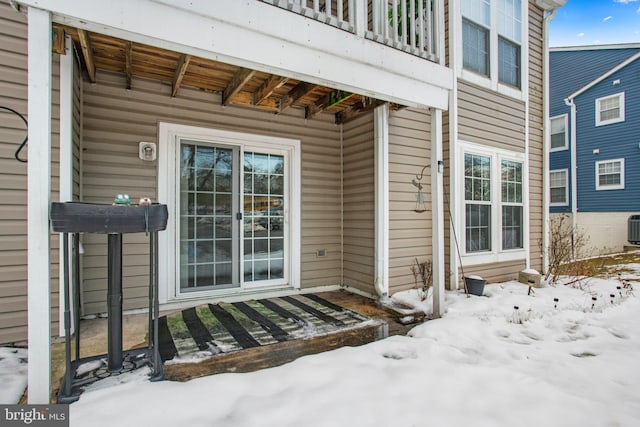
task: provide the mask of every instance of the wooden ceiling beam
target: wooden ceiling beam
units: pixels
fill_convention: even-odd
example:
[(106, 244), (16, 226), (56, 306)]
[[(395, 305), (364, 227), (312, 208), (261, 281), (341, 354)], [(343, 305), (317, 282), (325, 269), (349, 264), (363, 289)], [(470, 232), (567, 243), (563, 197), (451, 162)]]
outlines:
[(335, 124), (343, 124), (356, 117), (364, 113), (372, 110), (386, 102), (376, 99), (362, 97), (362, 99), (353, 105), (350, 109), (336, 113), (335, 118)]
[(78, 37), (80, 43), (83, 56), (89, 79), (91, 83), (95, 83), (95, 79), (96, 69), (94, 60), (93, 55), (93, 51), (91, 45), (91, 41), (88, 32), (81, 29), (77, 29)]
[(182, 54), (179, 59), (172, 82), (172, 92), (171, 96), (176, 97), (180, 86), (192, 57), (186, 54)]
[(225, 89), (224, 88), (222, 99), (222, 105), (226, 106), (230, 103), (232, 98), (240, 91), (245, 84), (249, 82), (256, 72), (255, 70), (248, 69), (244, 68), (240, 68), (234, 75)]
[(354, 94), (340, 90), (335, 90), (330, 92), (311, 105), (306, 107), (305, 117), (308, 119), (313, 117), (319, 113), (327, 109), (338, 105), (352, 97)]
[(280, 101), (280, 106), (278, 112), (278, 114), (283, 112), (301, 98), (307, 95), (313, 91), (317, 86), (313, 84), (305, 82), (301, 82), (290, 90), (288, 94), (283, 97)]
[(125, 63), (126, 85), (126, 89), (131, 89), (132, 85), (132, 51), (133, 47), (131, 41), (127, 41), (125, 51)]
[(271, 75), (258, 89), (255, 93), (253, 99), (253, 104), (258, 105), (273, 94), (273, 92), (281, 87), (288, 82), (289, 78), (284, 77), (275, 75)]

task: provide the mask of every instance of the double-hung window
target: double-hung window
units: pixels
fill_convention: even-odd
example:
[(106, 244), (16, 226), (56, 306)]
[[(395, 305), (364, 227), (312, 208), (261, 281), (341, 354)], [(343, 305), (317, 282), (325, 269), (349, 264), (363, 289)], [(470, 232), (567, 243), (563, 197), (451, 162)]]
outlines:
[(568, 148), (567, 127), (567, 114), (551, 118), (550, 120), (551, 136), (551, 140), (550, 151), (556, 151), (565, 150)]
[(523, 248), (523, 163), (510, 160), (501, 160), (501, 200), (502, 204), (501, 208), (502, 212), (502, 250), (520, 249)]
[(596, 126), (601, 126), (625, 121), (625, 99), (624, 92), (596, 99), (596, 104), (595, 108), (596, 112)]
[(549, 176), (550, 198), (550, 206), (568, 206), (568, 169), (562, 169), (560, 170), (556, 170), (550, 171)]
[(465, 143), (463, 151), (463, 172), (464, 176), (463, 193), (464, 225), (464, 256), (472, 256), (480, 262), (487, 262), (513, 259), (521, 253), (526, 241), (525, 206), (524, 162), (521, 154), (498, 150), (489, 150)]
[(492, 85), (500, 83), (517, 89), (521, 89), (522, 63), (523, 22), (522, 0), (462, 0), (461, 8), (462, 16), (462, 68), (487, 77), (491, 80)]
[(464, 160), (465, 198), (465, 220), (466, 253), (476, 252), (491, 251), (491, 157), (475, 154), (465, 153)]
[(624, 189), (624, 159), (616, 159), (612, 160), (596, 161), (596, 190), (607, 190)]

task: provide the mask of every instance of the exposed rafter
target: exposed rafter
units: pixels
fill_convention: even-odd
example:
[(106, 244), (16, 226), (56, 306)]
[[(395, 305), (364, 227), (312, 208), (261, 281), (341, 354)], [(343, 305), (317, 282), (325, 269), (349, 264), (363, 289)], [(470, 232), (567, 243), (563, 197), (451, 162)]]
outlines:
[(252, 70), (244, 68), (240, 68), (235, 74), (223, 92), (222, 101), (222, 105), (228, 105), (233, 97), (239, 92), (246, 83), (248, 83), (256, 72), (256, 70)]
[(271, 75), (258, 89), (254, 94), (253, 103), (254, 105), (258, 105), (266, 99), (273, 94), (273, 92), (281, 87), (288, 82), (289, 79), (285, 77), (275, 75)]
[(280, 107), (277, 113), (281, 113), (283, 112), (301, 98), (307, 95), (314, 90), (317, 86), (310, 83), (301, 82), (294, 87), (291, 91), (280, 100)]
[(305, 118), (312, 118), (319, 113), (329, 108), (336, 106), (354, 96), (352, 93), (339, 90), (335, 90), (330, 92), (311, 105), (306, 107)]
[(90, 82), (95, 83), (95, 71), (96, 73), (95, 63), (93, 57), (93, 52), (89, 35), (87, 31), (80, 29), (77, 30), (79, 40), (81, 47), (82, 52), (88, 75)]
[(176, 97), (178, 91), (188, 67), (189, 63), (191, 59), (191, 55), (183, 54), (179, 58), (172, 83), (172, 97)]
[(125, 57), (125, 63), (126, 85), (126, 89), (131, 89), (132, 83), (132, 51), (133, 49), (132, 42), (128, 41), (126, 42)]
[(336, 113), (335, 116), (335, 120), (336, 124), (341, 124), (345, 123), (354, 118), (366, 112), (370, 111), (383, 104), (385, 102), (380, 100), (372, 98), (367, 98), (363, 97), (362, 99), (353, 105), (350, 109)]

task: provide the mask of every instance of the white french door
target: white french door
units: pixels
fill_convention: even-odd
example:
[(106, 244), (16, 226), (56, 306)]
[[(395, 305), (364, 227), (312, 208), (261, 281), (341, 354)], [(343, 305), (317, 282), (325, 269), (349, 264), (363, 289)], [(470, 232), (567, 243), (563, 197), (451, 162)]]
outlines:
[(166, 271), (166, 300), (225, 294), (261, 288), (298, 287), (299, 263), (299, 249), (299, 142), (300, 141), (160, 123), (160, 171), (167, 167), (167, 177), (159, 176), (159, 195), (161, 203), (165, 197), (171, 211), (167, 235), (171, 249), (164, 254), (171, 265), (161, 270), (161, 287), (163, 282), (162, 271)]

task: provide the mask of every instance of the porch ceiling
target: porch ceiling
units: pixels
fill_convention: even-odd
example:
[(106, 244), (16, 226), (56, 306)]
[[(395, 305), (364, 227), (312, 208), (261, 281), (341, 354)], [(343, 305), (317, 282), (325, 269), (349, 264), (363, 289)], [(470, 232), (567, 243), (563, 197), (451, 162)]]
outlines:
[(171, 97), (179, 96), (180, 86), (188, 86), (222, 94), (222, 105), (233, 104), (280, 113), (291, 107), (305, 108), (305, 117), (312, 118), (319, 114), (334, 114), (336, 123), (343, 123), (382, 104), (380, 100), (280, 76), (240, 67), (220, 62), (129, 41), (64, 25), (56, 25), (57, 32), (62, 30), (71, 37), (81, 57), (82, 66), (91, 82), (95, 82), (95, 70), (102, 70), (122, 73), (126, 75), (126, 88), (131, 89), (133, 76), (162, 81), (172, 86)]

